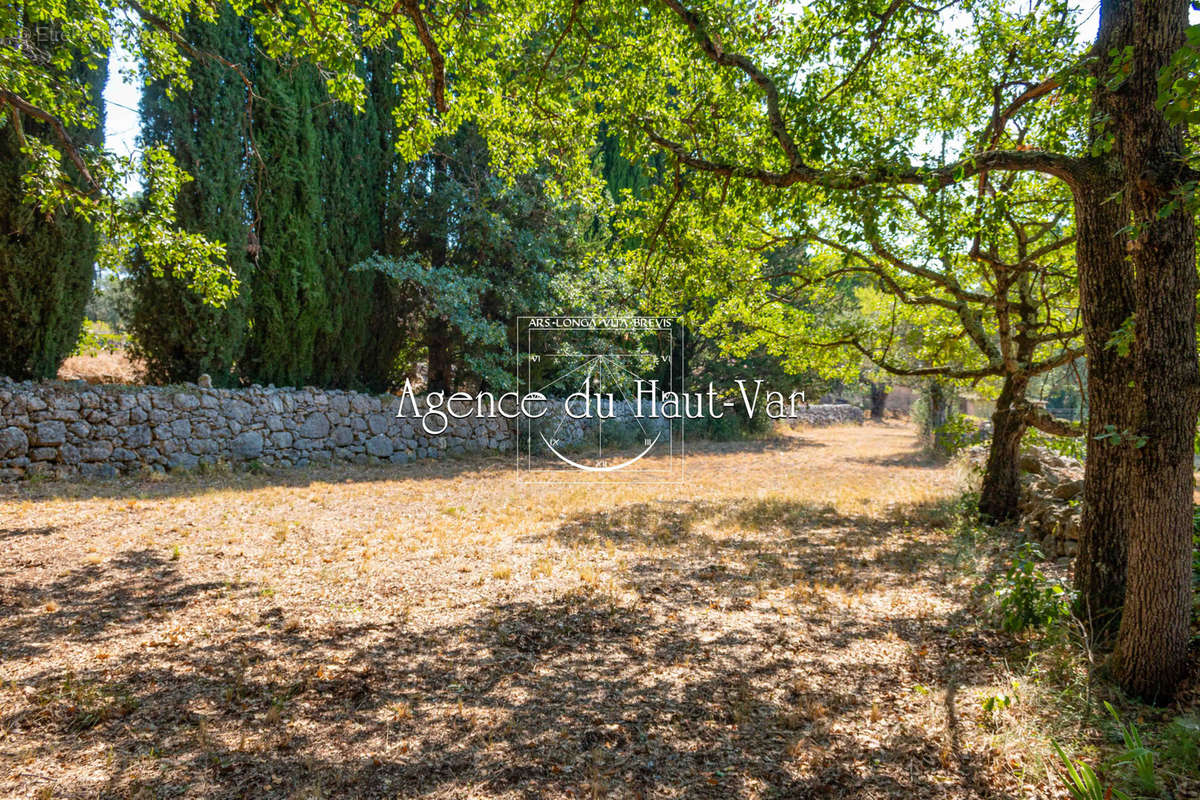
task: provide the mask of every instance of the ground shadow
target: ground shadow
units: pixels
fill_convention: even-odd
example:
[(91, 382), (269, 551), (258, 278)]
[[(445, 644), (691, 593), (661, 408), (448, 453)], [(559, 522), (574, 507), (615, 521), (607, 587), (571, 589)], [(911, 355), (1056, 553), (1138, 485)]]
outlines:
[[(932, 798), (989, 796), (974, 761), (955, 732), (953, 691), (970, 677), (969, 652), (985, 643), (950, 634), (970, 625), (964, 597), (948, 612), (867, 618), (837, 600), (883, 586), (924, 586), (949, 599), (953, 543), (941, 535), (900, 535), (906, 524), (925, 524), (946, 511), (929, 505), (897, 509), (889, 519), (840, 514), (830, 507), (751, 499), (725, 506), (703, 503), (630, 504), (569, 519), (541, 536), (565, 544), (619, 542), (632, 554), (627, 572), (633, 592), (619, 595), (585, 587), (547, 597), (498, 598), (448, 622), (386, 617), (353, 623), (296, 621), (299, 611), (263, 595), (259, 586), (190, 580), (169, 561), (141, 549), (121, 552), (104, 564), (70, 570), (45, 587), (9, 584), (18, 601), (0, 617), (0, 648), (13, 655), (137, 634), (139, 623), (220, 599), (258, 602), (253, 618), (206, 618), (208, 626), (66, 675), (51, 669), (24, 675), (0, 718), (0, 729), (37, 743), (21, 757), (97, 761), (97, 783), (56, 787), (46, 778), (55, 796), (156, 797), (619, 797)], [(711, 627), (711, 612), (748, 609), (764, 587), (794, 586), (795, 615), (785, 617), (762, 609), (737, 626)], [(941, 727), (912, 716), (912, 685), (947, 691)], [(885, 645), (910, 654), (899, 662), (884, 651)], [(52, 601), (53, 612), (32, 613)]]
[[(485, 479), (491, 474), (512, 470), (517, 463), (517, 454), (488, 451), (423, 459), (405, 464), (378, 463), (372, 464), (329, 463), (287, 468), (275, 467), (250, 469), (247, 465), (212, 467), (190, 472), (179, 472), (154, 476), (126, 475), (110, 479), (84, 479), (78, 476), (56, 480), (42, 479), (0, 483), (0, 502), (55, 499), (122, 498), (152, 499), (193, 496), (228, 490), (248, 491), (266, 488), (302, 488), (321, 483), (363, 483), (441, 480), (470, 475)], [(727, 442), (688, 440), (686, 453), (697, 456), (784, 452), (828, 446), (797, 434)], [(538, 462), (550, 466), (558, 463), (541, 456)]]
[(21, 528), (0, 528), (0, 541), (27, 537), (48, 536), (57, 532), (58, 528), (54, 526), (37, 526), (39, 527)]
[(945, 467), (949, 459), (926, 448), (922, 448), (899, 454), (890, 454), (885, 456), (863, 457), (848, 457), (847, 461), (871, 466), (934, 469), (940, 469)]

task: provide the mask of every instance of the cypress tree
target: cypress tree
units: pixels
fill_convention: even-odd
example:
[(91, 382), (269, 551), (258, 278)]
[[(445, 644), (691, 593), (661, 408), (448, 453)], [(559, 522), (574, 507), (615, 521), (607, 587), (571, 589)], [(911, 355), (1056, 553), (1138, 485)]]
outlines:
[(380, 125), (395, 126), (392, 118), (378, 119), (374, 91), (369, 91), (362, 112), (328, 99), (321, 104), (321, 143), (320, 184), (322, 227), (320, 256), (328, 301), (328, 320), (317, 332), (315, 343), (315, 381), (325, 385), (348, 386), (379, 385), (380, 381), (370, 374), (365, 362), (369, 356), (376, 275), (350, 269), (382, 247), (388, 164), (392, 157), (391, 144)]
[(192, 380), (202, 371), (224, 385), (241, 381), (385, 388), (400, 344), (393, 324), (398, 296), (379, 274), (351, 270), (354, 265), (383, 247), (390, 175), (393, 170), (395, 125), (390, 113), (394, 93), (385, 52), (371, 51), (362, 68), (370, 90), (365, 111), (357, 113), (329, 97), (318, 72), (310, 66), (251, 56), (250, 30), (225, 6), (215, 25), (189, 24), (189, 34), (202, 48), (253, 69), (256, 95), (252, 120), (246, 114), (246, 90), (235, 73), (209, 59), (192, 65), (193, 88), (168, 99), (164, 85), (149, 86), (143, 101), (144, 141), (166, 145), (195, 180), (183, 189), (177, 207), (181, 225), (227, 243), (227, 256), (242, 282), (240, 296), (223, 309), (207, 307), (174, 275), (154, 277), (144, 265), (135, 266), (136, 309), (133, 322), (136, 341), (156, 380)]
[[(373, 250), (382, 253), (397, 253), (401, 246), (399, 220), (402, 214), (403, 202), (400, 189), (402, 166), (395, 154), (397, 128), (393, 113), (400, 99), (391, 72), (395, 54), (382, 47), (367, 52), (367, 85), (374, 110), (380, 161), (377, 177), (380, 238)], [(413, 348), (418, 332), (407, 323), (411, 320), (411, 303), (406, 293), (384, 274), (368, 272), (371, 277), (371, 308), (366, 341), (360, 364), (361, 380), (368, 388), (381, 391), (402, 381), (403, 361), (409, 361), (400, 355)]]
[[(85, 306), (91, 293), (98, 239), (94, 227), (84, 218), (62, 210), (48, 215), (27, 201), (22, 179), (30, 164), (21, 152), (21, 135), (10, 117), (0, 130), (0, 326), (0, 373), (17, 378), (53, 378), (64, 358), (74, 349), (79, 337)], [(107, 78), (107, 58), (92, 70), (79, 57), (67, 79), (85, 82), (98, 119), (94, 129), (71, 128), (68, 132), (78, 146), (99, 146), (103, 140), (102, 92)], [(54, 133), (44, 124), (26, 117), (20, 120), (25, 136), (54, 142)], [(36, 42), (40, 48), (52, 51), (61, 44), (51, 35)], [(78, 180), (73, 167), (68, 166), (68, 174)]]
[[(250, 296), (248, 245), (247, 193), (246, 88), (235, 72), (210, 59), (195, 59), (188, 68), (193, 87), (168, 98), (165, 84), (156, 81), (145, 88), (141, 104), (142, 140), (147, 145), (165, 145), (173, 155), (177, 164), (194, 178), (181, 189), (175, 209), (179, 226), (225, 244), (227, 260), (242, 284), (238, 296), (219, 309), (204, 303), (187, 285), (187, 279), (173, 275), (169, 269), (157, 277), (139, 259), (132, 265), (133, 304), (130, 326), (136, 350), (146, 364), (150, 380), (165, 382), (193, 381), (200, 373), (209, 373), (217, 386), (237, 384), (236, 366), (242, 354)], [(187, 38), (203, 51), (217, 53), (234, 63), (246, 64), (250, 52), (249, 31), (245, 22), (225, 3), (212, 24), (189, 18), (185, 28)]]
[(310, 384), (321, 377), (316, 361), (318, 337), (334, 334), (320, 238), (323, 229), (321, 199), (321, 136), (314, 121), (314, 106), (325, 97), (317, 71), (309, 65), (282, 65), (264, 58), (257, 73), (256, 87), (259, 94), (253, 125), (255, 142), (262, 161), (258, 166), (252, 206), (260, 249), (250, 285), (253, 302), (242, 370), (247, 379), (284, 385)]
[(386, 51), (368, 52), (362, 73), (368, 87), (364, 110), (358, 112), (330, 99), (316, 71), (302, 65), (289, 70), (273, 63), (263, 63), (260, 75), (261, 92), (270, 109), (257, 115), (255, 137), (264, 160), (257, 187), (260, 240), (263, 248), (255, 284), (260, 288), (251, 309), (253, 350), (244, 367), (247, 378), (260, 381), (380, 389), (390, 385), (396, 357), (404, 342), (395, 325), (401, 297), (380, 274), (353, 270), (355, 265), (386, 246), (394, 165), (395, 123), (390, 113), (395, 98)]
[(635, 199), (642, 197), (646, 189), (659, 182), (664, 160), (661, 154), (656, 153), (647, 164), (640, 164), (630, 161), (622, 152), (619, 137), (607, 130), (607, 125), (603, 125), (600, 135), (600, 167), (602, 176), (613, 200), (619, 202), (625, 191), (629, 190)]

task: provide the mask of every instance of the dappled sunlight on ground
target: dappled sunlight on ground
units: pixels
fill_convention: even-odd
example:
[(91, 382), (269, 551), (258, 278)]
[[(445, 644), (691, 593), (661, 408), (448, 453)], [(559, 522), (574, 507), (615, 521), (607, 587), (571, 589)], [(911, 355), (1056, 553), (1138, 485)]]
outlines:
[(693, 446), (681, 486), (528, 486), (507, 459), (478, 457), (403, 467), (340, 467), (255, 475), (213, 475), (92, 484), (47, 483), (0, 488), (0, 777), (0, 794), (57, 796), (402, 797), (1005, 797), (1005, 767), (970, 733), (978, 707), (970, 688), (990, 682), (989, 633), (978, 627), (948, 519), (958, 480), (952, 469), (923, 457), (909, 428), (891, 424), (808, 431), (771, 440)]

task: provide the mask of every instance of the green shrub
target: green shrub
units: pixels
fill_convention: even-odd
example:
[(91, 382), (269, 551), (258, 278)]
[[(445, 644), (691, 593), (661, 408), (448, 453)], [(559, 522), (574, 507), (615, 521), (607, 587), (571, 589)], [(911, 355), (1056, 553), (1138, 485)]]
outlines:
[(1073, 800), (1129, 800), (1128, 795), (1110, 786), (1105, 786), (1091, 767), (1086, 762), (1070, 759), (1057, 742), (1051, 741), (1052, 745), (1066, 772), (1064, 781)]
[[(583, 448), (592, 449), (602, 447), (618, 450), (632, 447), (636, 445), (643, 446), (642, 442), (646, 435), (635, 419), (614, 419), (604, 421), (603, 426), (595, 424), (588, 428), (582, 440), (571, 447), (578, 449)], [(655, 433), (651, 430), (649, 435), (651, 439)]]
[(80, 355), (93, 356), (103, 352), (117, 352), (125, 349), (129, 342), (129, 336), (114, 332), (109, 324), (100, 321), (85, 319), (80, 331), (80, 336), (72, 355)]
[(1037, 546), (1027, 542), (1018, 548), (1000, 586), (995, 593), (999, 599), (1003, 630), (1017, 632), (1030, 628), (1045, 627), (1069, 615), (1070, 599), (1068, 591), (1059, 583), (1048, 578), (1037, 565), (1043, 557)]
[(934, 434), (934, 445), (936, 450), (946, 455), (953, 455), (979, 440), (980, 428), (973, 418), (963, 415), (954, 415), (949, 417), (945, 423), (935, 429)]
[(1200, 721), (1195, 717), (1181, 716), (1172, 722), (1166, 729), (1164, 733), (1166, 744), (1163, 751), (1165, 756), (1176, 764), (1183, 770), (1189, 773), (1200, 773)]
[(772, 421), (763, 415), (748, 417), (739, 413), (727, 413), (720, 417), (703, 417), (697, 420), (688, 420), (685, 426), (686, 436), (714, 441), (733, 441), (761, 436), (769, 430)]

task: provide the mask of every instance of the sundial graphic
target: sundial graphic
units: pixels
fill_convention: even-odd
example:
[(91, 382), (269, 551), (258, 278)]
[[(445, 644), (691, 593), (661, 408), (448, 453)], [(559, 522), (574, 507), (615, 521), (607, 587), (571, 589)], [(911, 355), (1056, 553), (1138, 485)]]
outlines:
[(638, 317), (604, 318), (551, 317), (525, 317), (520, 320), (517, 354), (519, 394), (524, 398), (536, 393), (547, 397), (541, 419), (518, 419), (518, 458), (521, 469), (530, 473), (534, 482), (610, 483), (615, 482), (676, 482), (683, 477), (683, 421), (655, 414), (661, 391), (681, 391), (676, 359), (682, 355), (682, 330), (669, 319)]

